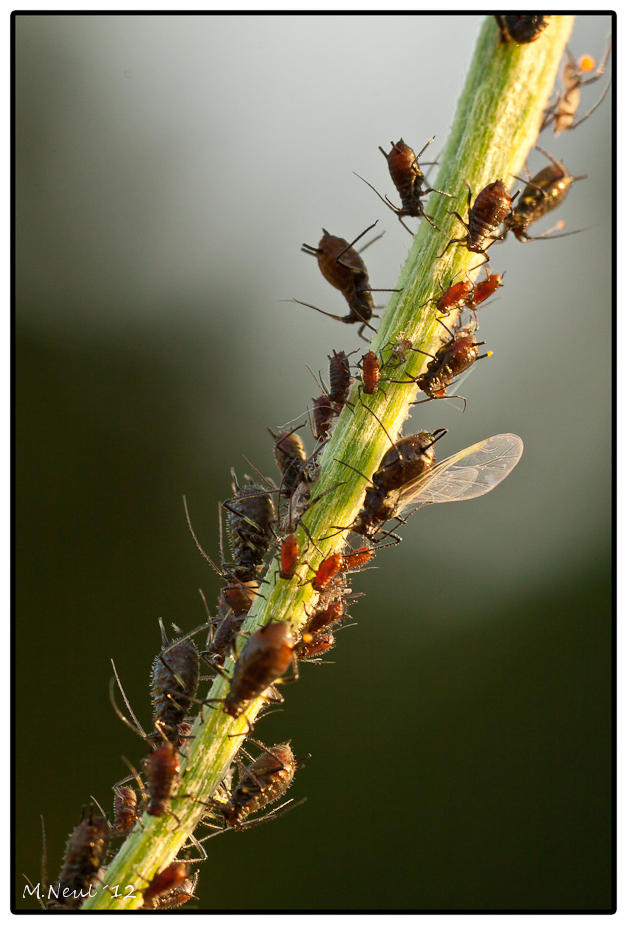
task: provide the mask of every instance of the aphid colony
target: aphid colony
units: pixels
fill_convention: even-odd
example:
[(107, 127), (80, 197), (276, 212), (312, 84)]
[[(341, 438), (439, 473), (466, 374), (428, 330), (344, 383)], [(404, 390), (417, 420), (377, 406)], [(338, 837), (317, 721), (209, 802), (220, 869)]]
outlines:
[[(214, 831), (200, 840), (191, 834), (180, 856), (146, 879), (138, 873), (134, 889), (143, 896), (143, 909), (174, 909), (192, 899), (199, 874), (190, 875), (191, 864), (207, 858), (203, 842), (228, 829), (242, 831), (278, 816), (291, 801), (251, 820), (285, 795), (306, 757), (296, 758), (289, 741), (267, 747), (251, 736), (252, 724), (246, 712), (260, 697), (264, 704), (283, 700), (277, 686), (299, 676), (299, 662), (317, 661), (336, 644), (336, 629), (345, 620), (352, 597), (348, 577), (371, 562), (377, 548), (401, 542), (394, 529), (424, 504), (466, 500), (488, 493), (510, 474), (522, 456), (522, 440), (514, 434), (493, 435), (437, 463), (436, 444), (447, 435), (443, 428), (408, 435), (390, 442), (371, 478), (365, 476), (362, 508), (352, 522), (337, 529), (343, 551), (323, 551), (330, 537), (312, 536), (305, 516), (322, 496), (315, 493), (321, 458), (340, 415), (351, 415), (359, 403), (376, 416), (373, 405), (394, 385), (422, 391), (426, 398), (411, 404), (454, 397), (458, 377), (491, 352), (479, 353), (477, 310), (502, 286), (503, 274), (489, 272), (487, 251), (511, 231), (520, 242), (548, 238), (555, 229), (536, 236), (529, 235), (531, 225), (561, 205), (576, 180), (561, 162), (539, 148), (551, 163), (526, 181), (525, 189), (511, 197), (505, 178), (497, 178), (474, 193), (466, 183), (466, 216), (451, 210), (466, 233), (447, 242), (441, 257), (455, 244), (480, 257), (485, 276), (473, 282), (470, 278), (437, 280), (442, 294), (428, 301), (442, 330), (441, 346), (427, 357), (418, 376), (404, 369), (412, 355), (425, 353), (403, 334), (376, 352), (370, 349), (351, 363), (352, 354), (334, 350), (329, 358), (328, 384), (312, 402), (310, 424), (315, 446), (309, 454), (297, 428), (274, 431), (269, 428), (279, 478), (240, 482), (232, 469), (232, 497), (222, 502), (231, 561), (224, 561), (220, 524), (221, 561), (218, 567), (203, 550), (187, 517), (196, 545), (222, 581), (214, 616), (205, 602), (207, 622), (186, 635), (175, 626), (176, 637), (170, 641), (160, 620), (161, 648), (153, 664), (150, 688), (153, 708), (152, 731), (146, 733), (133, 712), (114, 666), (115, 677), (131, 720), (117, 707), (112, 680), (111, 695), (114, 708), (125, 724), (143, 738), (149, 750), (139, 771), (115, 784), (112, 821), (89, 810), (69, 837), (61, 871), (45, 908), (78, 909), (92, 888), (107, 889), (105, 871), (109, 842), (143, 828), (150, 818), (178, 820), (177, 805), (188, 798), (181, 772), (193, 738), (194, 714), (217, 710), (234, 721), (244, 715), (249, 725), (245, 738), (262, 753), (254, 759), (241, 744), (235, 763), (204, 806), (200, 822)], [(308, 306), (346, 324), (357, 324), (361, 339), (375, 317), (373, 290), (364, 260), (354, 246), (374, 225), (349, 242), (324, 230), (318, 246), (303, 244), (302, 251), (316, 258), (321, 274), (345, 299), (349, 312), (342, 316)], [(456, 193), (430, 188), (418, 162), (433, 138), (417, 154), (401, 139), (383, 154), (401, 206), (376, 193), (410, 231), (403, 218), (423, 219), (437, 231), (421, 200), (430, 192), (450, 198)], [(244, 622), (255, 600), (276, 583), (310, 584), (316, 605), (299, 620), (276, 619), (252, 632), (244, 632)], [(578, 123), (575, 119), (582, 88), (603, 76), (610, 48), (594, 76), (583, 78), (595, 65), (587, 60), (576, 64), (570, 53), (562, 75), (564, 90), (546, 111), (542, 127), (554, 126), (555, 133), (574, 128), (594, 111), (608, 91)], [(525, 44), (540, 40), (550, 16), (497, 16), (500, 44)], [(220, 700), (198, 698), (201, 665), (228, 681), (228, 692)], [(208, 628), (206, 648), (200, 651), (191, 637)], [(266, 580), (261, 577), (269, 555), (277, 565)], [(349, 533), (361, 538), (362, 546), (345, 548)], [(320, 554), (315, 567), (307, 561), (314, 551)], [(342, 482), (328, 491), (342, 491)]]

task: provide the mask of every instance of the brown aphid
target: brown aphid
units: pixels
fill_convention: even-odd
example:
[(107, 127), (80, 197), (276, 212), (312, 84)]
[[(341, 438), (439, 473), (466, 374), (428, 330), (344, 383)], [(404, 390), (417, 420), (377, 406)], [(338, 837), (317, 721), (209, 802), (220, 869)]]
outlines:
[(293, 431), (281, 432), (275, 435), (269, 427), (268, 431), (274, 440), (274, 456), (282, 475), (281, 488), (281, 494), (285, 497), (291, 497), (299, 481), (302, 464), (307, 458), (306, 449), (300, 436)]
[(341, 553), (335, 553), (325, 558), (320, 564), (311, 582), (313, 589), (317, 591), (323, 591), (328, 585), (342, 569), (343, 557)]
[(586, 54), (577, 62), (570, 51), (566, 49), (567, 59), (562, 72), (563, 92), (559, 93), (556, 102), (549, 106), (544, 114), (541, 130), (554, 124), (554, 134), (558, 135), (565, 131), (575, 129), (593, 113), (603, 100), (609, 89), (609, 83), (595, 104), (582, 118), (575, 122), (577, 111), (581, 101), (581, 88), (596, 82), (604, 73), (611, 50), (611, 39), (601, 64), (593, 76), (584, 80), (584, 75), (590, 72), (595, 66), (594, 58)]
[(465, 306), (469, 297), (472, 293), (473, 289), (473, 284), (468, 280), (463, 280), (449, 286), (436, 301), (436, 309), (445, 314), (449, 314), (451, 310), (458, 309)]
[(160, 910), (177, 908), (195, 897), (194, 891), (196, 887), (199, 877), (198, 870), (192, 877), (188, 877), (181, 883), (162, 896), (157, 898), (154, 908)]
[(344, 615), (344, 605), (342, 600), (337, 600), (330, 603), (325, 607), (314, 612), (307, 625), (307, 631), (314, 636), (323, 630), (333, 625), (343, 619)]
[(374, 540), (379, 525), (393, 517), (398, 503), (398, 493), (404, 484), (427, 472), (435, 463), (434, 442), (447, 431), (440, 430), (433, 433), (423, 432), (403, 437), (386, 452), (379, 467), (372, 477), (372, 485), (367, 488), (363, 508), (351, 527), (352, 531)]
[(290, 580), (294, 577), (298, 561), (299, 545), (298, 540), (293, 533), (285, 537), (281, 545), (280, 554), (281, 567), (279, 573), (279, 577), (286, 580)]
[(133, 788), (126, 786), (116, 786), (114, 789), (114, 824), (113, 822), (114, 833), (118, 835), (126, 834), (131, 831), (139, 817), (137, 806), (137, 793)]
[(228, 521), (229, 541), (235, 565), (233, 576), (241, 582), (254, 581), (263, 567), (263, 561), (272, 541), (271, 523), (275, 520), (274, 504), (268, 491), (254, 484), (239, 487), (235, 473), (231, 469), (234, 498), (222, 503), (229, 513)]
[(468, 224), (456, 211), (449, 213), (455, 215), (468, 232), (464, 237), (450, 240), (440, 257), (444, 256), (453, 243), (462, 243), (470, 252), (484, 255), (484, 263), (488, 262), (487, 250), (493, 242), (502, 238), (498, 233), (498, 227), (506, 218), (509, 212), (513, 201), (503, 181), (497, 180), (487, 186), (477, 195), (475, 202), (471, 206), (472, 194), (471, 187), (467, 184), (468, 190)]
[(106, 819), (93, 816), (93, 806), (90, 806), (89, 818), (84, 820), (75, 828), (67, 842), (63, 865), (58, 882), (58, 895), (56, 889), (51, 887), (50, 892), (55, 898), (52, 905), (67, 908), (79, 908), (83, 901), (90, 895), (91, 887), (96, 881), (99, 870), (105, 858), (110, 838), (110, 828)]
[(259, 581), (255, 579), (244, 582), (231, 582), (223, 587), (220, 591), (218, 599), (218, 612), (221, 618), (225, 618), (230, 612), (237, 618), (242, 618), (246, 616), (259, 592)]
[(313, 402), (312, 417), (312, 431), (314, 438), (321, 441), (325, 441), (328, 437), (330, 432), (333, 419), (336, 414), (336, 408), (334, 404), (327, 395), (323, 394)]
[(180, 771), (180, 757), (174, 745), (169, 741), (156, 749), (142, 762), (148, 783), (149, 804), (146, 811), (150, 816), (161, 817), (167, 813), (166, 806), (171, 797), (173, 787), (178, 778)]
[(244, 821), (250, 814), (259, 811), (282, 797), (292, 784), (295, 773), (301, 764), (295, 757), (288, 743), (272, 746), (245, 770), (236, 789), (232, 793), (228, 805), (221, 810), (227, 824), (236, 829), (241, 828)]
[(213, 665), (222, 666), (227, 658), (234, 650), (235, 644), (245, 618), (259, 592), (259, 584), (257, 580), (241, 583), (230, 583), (221, 589), (218, 601), (218, 612), (221, 619), (217, 628), (211, 637), (211, 641), (202, 654), (211, 658)]
[(363, 232), (350, 244), (345, 239), (332, 235), (323, 228), (323, 235), (317, 247), (305, 244), (301, 248), (304, 252), (316, 257), (323, 276), (331, 285), (342, 293), (349, 306), (349, 314), (345, 316), (333, 315), (311, 306), (317, 311), (347, 324), (360, 323), (359, 337), (365, 327), (372, 327), (369, 323), (373, 315), (374, 306), (368, 274), (364, 261), (353, 246), (376, 222)]
[(362, 358), (362, 387), (364, 394), (373, 395), (379, 391), (380, 375), (380, 361), (376, 354), (371, 350), (366, 353)]
[[(545, 238), (551, 231), (535, 237), (528, 235), (527, 230), (529, 226), (556, 208), (564, 201), (572, 183), (586, 178), (586, 175), (573, 177), (568, 172), (564, 165), (542, 149), (536, 148), (553, 162), (529, 180), (515, 208), (504, 219), (506, 231), (512, 231), (517, 239), (522, 242)], [(565, 235), (554, 235), (559, 238)]]
[(143, 891), (143, 904), (142, 908), (147, 909), (158, 908), (160, 898), (165, 898), (165, 895), (173, 891), (186, 881), (188, 877), (188, 869), (186, 864), (175, 860), (160, 872), (154, 876)]
[(477, 342), (474, 334), (463, 331), (456, 334), (446, 327), (451, 339), (439, 348), (428, 364), (426, 371), (414, 380), (420, 389), (431, 399), (447, 398), (447, 390), (452, 381), (472, 366), (476, 360), (493, 355), (489, 352), (480, 356), (478, 352), (478, 347), (486, 342)]
[(426, 149), (434, 140), (435, 136), (425, 144), (417, 156), (412, 148), (405, 144), (402, 138), (396, 143), (391, 142), (391, 151), (387, 154), (381, 146), (379, 149), (386, 159), (391, 178), (401, 198), (401, 208), (396, 207), (386, 199), (381, 198), (395, 213), (405, 228), (412, 233), (402, 221), (402, 217), (424, 217), (432, 226), (436, 227), (433, 221), (424, 211), (421, 199), (432, 191), (449, 197), (449, 193), (433, 188), (423, 189), (423, 185), (426, 181), (424, 173), (420, 169), (418, 161)]
[(235, 664), (229, 691), (224, 702), (224, 712), (233, 717), (239, 717), (251, 701), (261, 694), (286, 672), (289, 666), (294, 662), (293, 651), (296, 641), (292, 628), (286, 620), (268, 624), (252, 634), (243, 647)]
[(500, 15), (494, 14), (499, 28), (501, 42), (506, 43), (510, 40), (516, 44), (528, 44), (537, 40), (546, 28), (551, 17), (537, 14), (527, 15), (520, 14)]
[(294, 651), (297, 658), (302, 661), (316, 658), (328, 651), (335, 645), (335, 639), (331, 629), (326, 629), (313, 634), (308, 631), (304, 632)]
[(148, 738), (160, 740), (164, 737), (173, 744), (177, 744), (180, 738), (179, 727), (195, 697), (199, 681), (199, 656), (195, 645), (191, 639), (184, 639), (179, 642), (169, 643), (162, 621), (160, 622), (163, 646), (153, 665), (151, 683), (155, 731)]
[(486, 266), (486, 278), (475, 285), (466, 303), (469, 308), (473, 310), (479, 305), (492, 296), (502, 284), (502, 277), (499, 273), (492, 274), (488, 274)]
[(336, 407), (336, 413), (340, 413), (339, 412), (346, 402), (350, 388), (351, 382), (350, 366), (347, 355), (343, 350), (338, 353), (334, 350), (333, 356), (329, 357), (329, 391), (328, 398)]

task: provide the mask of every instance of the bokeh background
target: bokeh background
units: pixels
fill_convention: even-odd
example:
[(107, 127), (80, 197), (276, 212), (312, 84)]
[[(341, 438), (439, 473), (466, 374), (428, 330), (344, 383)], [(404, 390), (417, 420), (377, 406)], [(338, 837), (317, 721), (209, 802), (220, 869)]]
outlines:
[[(17, 110), (17, 892), (22, 896), (22, 872), (37, 881), (41, 854), (40, 813), (45, 816), (51, 877), (58, 873), (66, 839), (92, 794), (108, 809), (112, 784), (126, 774), (122, 753), (137, 765), (146, 748), (114, 715), (107, 698), (112, 656), (142, 723), (151, 720), (147, 678), (159, 645), (158, 616), (190, 629), (204, 618), (198, 587), (213, 601), (220, 585), (196, 550), (183, 517), (183, 493), (205, 549), (218, 558), (217, 504), (230, 495), (229, 467), (246, 472), (243, 453), (268, 476), (276, 475), (267, 431), (301, 415), (318, 391), (305, 365), (326, 375), (327, 353), (361, 346), (355, 330), (280, 299), (296, 297), (341, 314), (346, 308), (299, 245), (318, 242), (321, 226), (350, 239), (378, 217), (388, 234), (366, 254), (373, 286), (393, 287), (411, 239), (354, 171), (393, 196), (380, 146), (402, 137), (417, 150), (435, 133), (437, 152), (446, 136), (482, 20), (475, 16), (18, 16), (16, 20)], [(481, 335), (495, 355), (465, 382), (466, 414), (447, 401), (416, 408), (408, 430), (448, 426), (445, 456), (496, 432), (516, 432), (526, 441), (522, 463), (496, 492), (471, 504), (435, 506), (411, 519), (397, 548), (384, 550), (353, 586), (366, 594), (351, 611), (357, 626), (341, 632), (331, 664), (303, 666), (301, 682), (288, 689), (285, 712), (265, 719), (257, 732), (268, 744), (291, 737), (296, 753), (313, 753), (291, 794), (308, 802), (272, 825), (214, 840), (197, 889), (201, 909), (607, 909), (611, 901), (611, 93), (578, 131), (539, 140), (575, 174), (589, 174), (538, 231), (563, 218), (568, 229), (593, 228), (562, 240), (493, 246), (490, 266), (507, 274), (499, 301), (481, 311)], [(612, 26), (609, 16), (579, 16), (569, 47), (601, 57)], [(585, 90), (581, 114), (597, 99), (604, 81)], [(532, 173), (547, 162), (533, 151)]]

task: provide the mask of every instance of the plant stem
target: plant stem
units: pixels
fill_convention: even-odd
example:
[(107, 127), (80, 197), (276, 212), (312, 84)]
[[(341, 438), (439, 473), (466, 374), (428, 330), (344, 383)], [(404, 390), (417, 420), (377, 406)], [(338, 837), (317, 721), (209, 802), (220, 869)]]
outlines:
[[(436, 187), (454, 194), (452, 200), (433, 192), (426, 210), (439, 230), (422, 220), (398, 282), (370, 348), (387, 357), (390, 347), (401, 334), (426, 353), (435, 353), (443, 338), (430, 297), (439, 295), (438, 279), (446, 289), (454, 275), (465, 273), (478, 263), (478, 255), (454, 245), (439, 259), (448, 242), (462, 233), (458, 220), (448, 213), (454, 209), (466, 216), (467, 180), (474, 196), (489, 183), (501, 178), (510, 187), (535, 141), (573, 21), (572, 16), (555, 16), (537, 42), (524, 46), (500, 43), (494, 17), (486, 17), (444, 152)], [(318, 596), (307, 581), (313, 574), (305, 559), (315, 568), (324, 556), (342, 549), (350, 533), (336, 528), (350, 526), (362, 506), (366, 480), (339, 461), (346, 462), (370, 479), (391, 441), (397, 439), (416, 391), (414, 386), (388, 382), (376, 396), (358, 396), (357, 382), (353, 387), (349, 400), (323, 453), (320, 476), (312, 494), (322, 497), (305, 516), (307, 527), (321, 552), (310, 544), (299, 565), (297, 580), (278, 580), (276, 560), (267, 571), (264, 595), (255, 601), (243, 629), (248, 633), (271, 621), (287, 619), (297, 628), (302, 627)], [(226, 715), (221, 708), (203, 707), (204, 721), (195, 724), (178, 796), (173, 801), (173, 814), (159, 819), (143, 815), (143, 828), (129, 836), (107, 871), (104, 882), (110, 886), (85, 902), (84, 909), (133, 909), (142, 906), (141, 890), (150, 879), (174, 859), (197, 826), (207, 801), (227, 772), (238, 749), (246, 732), (265, 702), (258, 697), (237, 720)], [(396, 379), (420, 375), (429, 360), (423, 353), (412, 353)], [(223, 698), (228, 690), (227, 681), (217, 678), (208, 697)], [(420, 150), (422, 128), (409, 130)], [(303, 530), (298, 530), (302, 549), (308, 542)], [(132, 884), (135, 897), (124, 898)]]

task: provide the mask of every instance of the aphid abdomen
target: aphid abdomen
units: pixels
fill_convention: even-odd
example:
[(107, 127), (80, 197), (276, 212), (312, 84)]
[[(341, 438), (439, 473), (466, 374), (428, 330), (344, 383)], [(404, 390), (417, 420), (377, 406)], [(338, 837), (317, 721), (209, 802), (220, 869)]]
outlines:
[(269, 428), (268, 430), (274, 440), (274, 453), (277, 464), (282, 474), (281, 493), (284, 497), (291, 497), (298, 483), (302, 464), (306, 458), (306, 451), (302, 440), (299, 435), (294, 432), (281, 432), (274, 434)]
[(143, 892), (143, 909), (149, 909), (156, 908), (160, 905), (159, 898), (179, 887), (188, 878), (188, 870), (187, 865), (182, 862), (174, 861), (153, 877)]
[(234, 717), (240, 716), (250, 701), (261, 694), (276, 680), (283, 675), (293, 660), (292, 652), (295, 644), (295, 639), (290, 624), (286, 621), (268, 624), (257, 631), (247, 640), (235, 664), (230, 689), (224, 701), (224, 712)]
[(329, 584), (342, 568), (343, 557), (340, 553), (336, 553), (329, 556), (321, 562), (312, 581), (312, 586), (314, 590), (321, 591)]
[(105, 858), (110, 838), (110, 830), (108, 822), (103, 817), (92, 817), (93, 806), (90, 810), (89, 819), (84, 820), (75, 828), (67, 842), (63, 866), (59, 876), (58, 888), (59, 894), (52, 904), (69, 908), (78, 908), (87, 897)]
[(500, 225), (508, 214), (511, 206), (511, 198), (503, 181), (497, 180), (486, 187), (478, 194), (470, 211), (468, 222), (469, 230), (469, 238), (467, 247), (471, 252), (481, 253), (485, 250), (484, 245), (486, 239), (494, 235)]
[(341, 407), (345, 404), (349, 392), (351, 381), (350, 368), (347, 355), (343, 350), (337, 353), (334, 349), (333, 356), (329, 358), (329, 400), (334, 404)]
[(274, 519), (275, 515), (272, 499), (267, 491), (255, 484), (241, 488), (236, 488), (235, 497), (228, 502), (229, 518), (229, 540), (235, 565), (234, 576), (243, 582), (253, 580), (263, 567), (263, 560), (270, 546), (272, 535), (270, 524)]
[(439, 348), (434, 358), (428, 365), (427, 371), (416, 380), (419, 387), (431, 398), (443, 397), (452, 380), (462, 373), (474, 363), (478, 356), (478, 343), (473, 335), (466, 335), (455, 339)]
[(291, 580), (294, 576), (298, 562), (299, 544), (295, 534), (290, 534), (284, 538), (281, 546), (280, 555), (281, 567), (278, 576), (285, 580)]
[(376, 354), (372, 351), (368, 351), (362, 358), (363, 370), (363, 380), (362, 387), (365, 394), (372, 395), (376, 394), (379, 390), (380, 374), (380, 363)]
[(349, 247), (349, 242), (344, 239), (331, 235), (323, 229), (324, 234), (319, 243), (317, 256), (319, 267), (325, 279), (335, 288), (341, 291), (346, 300), (350, 302), (354, 295), (355, 290), (364, 286), (368, 286), (368, 273), (364, 262), (358, 253), (353, 247)]
[(228, 824), (235, 828), (239, 828), (247, 816), (264, 808), (282, 797), (292, 784), (298, 764), (288, 742), (272, 747), (262, 754), (247, 770), (231, 797), (228, 808), (222, 810)]
[(114, 788), (114, 830), (116, 834), (126, 834), (133, 828), (138, 817), (137, 806), (137, 793), (133, 788), (126, 786), (119, 786)]
[[(401, 198), (403, 211), (411, 217), (417, 217), (423, 211), (420, 206), (420, 213), (415, 214), (416, 206), (413, 200), (419, 195), (421, 186), (424, 176), (417, 166), (415, 152), (401, 138), (396, 144), (392, 143), (392, 149), (386, 157), (391, 178)], [(417, 184), (418, 190), (414, 190)]]

